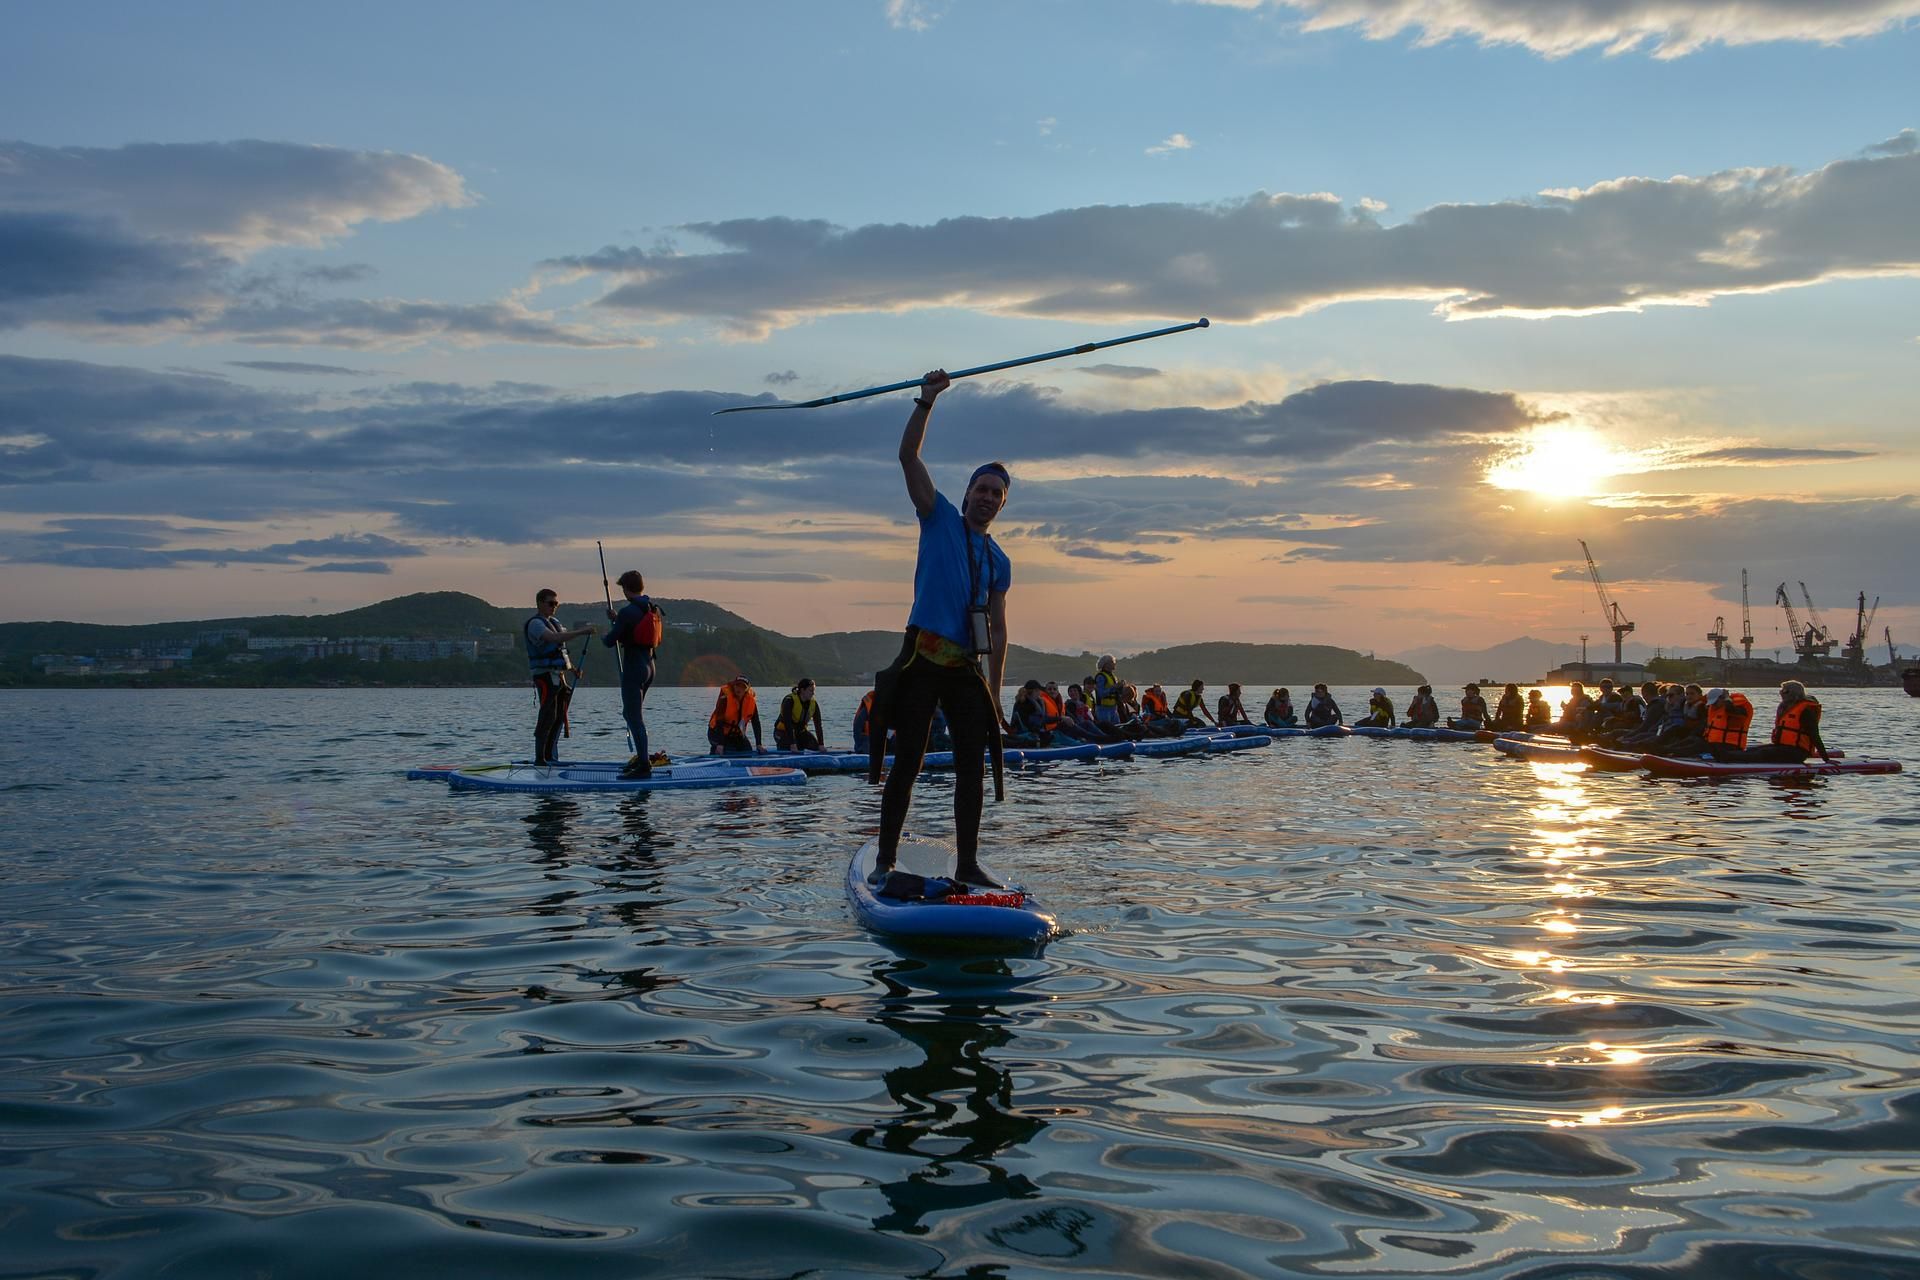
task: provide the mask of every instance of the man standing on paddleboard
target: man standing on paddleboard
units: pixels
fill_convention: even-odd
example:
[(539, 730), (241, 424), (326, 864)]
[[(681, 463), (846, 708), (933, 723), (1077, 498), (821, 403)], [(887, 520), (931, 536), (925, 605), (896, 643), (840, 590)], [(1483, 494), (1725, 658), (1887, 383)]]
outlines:
[(619, 645), (622, 711), (634, 753), (620, 775), (623, 779), (636, 780), (651, 778), (651, 758), (643, 706), (656, 674), (655, 666), (656, 650), (663, 638), (664, 615), (646, 594), (643, 574), (630, 568), (617, 579), (627, 602), (617, 613), (609, 604), (606, 614), (614, 626), (602, 642), (609, 647)]
[(894, 733), (894, 762), (883, 792), (876, 875), (892, 870), (936, 708), (945, 711), (953, 743), (955, 832), (958, 857), (955, 878), (974, 886), (999, 887), (978, 864), (978, 832), (984, 801), (984, 758), (1004, 722), (999, 697), (1007, 646), (1005, 597), (1011, 580), (1010, 560), (986, 531), (1006, 503), (1011, 476), (1002, 462), (989, 462), (974, 470), (959, 509), (937, 489), (920, 454), (934, 401), (951, 383), (944, 369), (926, 374), (901, 438), (898, 455), (919, 523), (913, 605), (900, 655), (877, 679), (868, 778), (878, 781), (888, 728)]
[(541, 588), (536, 594), (536, 614), (525, 622), (523, 630), (531, 677), (540, 698), (534, 741), (534, 766), (547, 767), (557, 762), (558, 741), (567, 725), (575, 668), (566, 644), (575, 637), (595, 635), (597, 629), (590, 624), (568, 630), (554, 617), (558, 607), (557, 594), (552, 588)]

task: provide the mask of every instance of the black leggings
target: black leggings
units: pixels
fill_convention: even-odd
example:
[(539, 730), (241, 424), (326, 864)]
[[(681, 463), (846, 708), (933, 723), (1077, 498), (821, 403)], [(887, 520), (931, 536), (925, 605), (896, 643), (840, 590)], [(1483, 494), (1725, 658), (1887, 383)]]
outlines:
[(534, 756), (536, 763), (551, 763), (558, 753), (558, 743), (567, 722), (567, 712), (573, 689), (563, 682), (555, 683), (544, 673), (533, 678), (540, 701), (535, 733)]
[(984, 805), (984, 757), (998, 718), (979, 674), (971, 667), (947, 668), (918, 655), (911, 632), (897, 662), (876, 683), (884, 689), (886, 723), (894, 733), (894, 758), (883, 791), (878, 853), (883, 861), (894, 857), (911, 803), (914, 784), (920, 771), (936, 706), (945, 710), (953, 743), (955, 838), (959, 861), (963, 867), (977, 858), (979, 826)]

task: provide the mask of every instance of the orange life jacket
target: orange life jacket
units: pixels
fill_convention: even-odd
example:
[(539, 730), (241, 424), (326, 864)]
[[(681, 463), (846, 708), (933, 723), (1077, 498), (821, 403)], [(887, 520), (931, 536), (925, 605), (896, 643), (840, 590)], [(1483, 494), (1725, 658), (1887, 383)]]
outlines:
[(1168, 716), (1169, 706), (1166, 698), (1163, 693), (1150, 689), (1141, 694), (1142, 708), (1148, 714), (1160, 717)]
[(1726, 699), (1709, 706), (1704, 737), (1709, 745), (1723, 745), (1734, 748), (1744, 748), (1754, 712), (1751, 702), (1743, 693), (1733, 692)]
[(1040, 689), (1035, 694), (1043, 709), (1045, 717), (1045, 728), (1050, 731), (1057, 727), (1063, 714), (1063, 708), (1059, 699), (1045, 689)]
[(1775, 744), (1790, 746), (1810, 754), (1817, 750), (1812, 729), (1806, 722), (1810, 717), (1810, 711), (1816, 717), (1819, 705), (1816, 699), (1808, 697), (1789, 706), (1783, 706), (1777, 713), (1772, 740)]
[(736, 697), (733, 685), (722, 686), (716, 707), (709, 720), (709, 727), (724, 732), (737, 731), (757, 714), (757, 699), (752, 689), (748, 688), (743, 697)]

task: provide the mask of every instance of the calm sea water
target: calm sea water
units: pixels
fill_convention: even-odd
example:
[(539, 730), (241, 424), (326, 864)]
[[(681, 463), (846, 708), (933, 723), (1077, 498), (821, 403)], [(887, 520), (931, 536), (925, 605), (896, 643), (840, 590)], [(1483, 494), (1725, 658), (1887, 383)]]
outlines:
[[(1062, 765), (1018, 774), (987, 818), (988, 859), (1041, 893), (1074, 931), (1037, 959), (943, 960), (894, 951), (856, 928), (840, 895), (845, 859), (876, 823), (877, 795), (856, 778), (737, 793), (551, 797), (463, 794), (401, 778), (407, 765), (526, 754), (532, 694), (518, 690), (0, 693), (4, 889), (0, 944), (0, 1275), (98, 1277), (1167, 1276), (1920, 1277), (1920, 800), (1915, 774), (1791, 783), (1675, 783), (1522, 763), (1476, 747), (1311, 739), (1212, 759)], [(1823, 692), (1834, 744), (1920, 763), (1920, 703), (1892, 689)], [(669, 751), (697, 749), (710, 695), (663, 689), (649, 721)], [(585, 689), (571, 756), (622, 754), (613, 690)], [(950, 832), (950, 788), (923, 781), (914, 827)], [(844, 743), (853, 694), (827, 692), (833, 735)]]

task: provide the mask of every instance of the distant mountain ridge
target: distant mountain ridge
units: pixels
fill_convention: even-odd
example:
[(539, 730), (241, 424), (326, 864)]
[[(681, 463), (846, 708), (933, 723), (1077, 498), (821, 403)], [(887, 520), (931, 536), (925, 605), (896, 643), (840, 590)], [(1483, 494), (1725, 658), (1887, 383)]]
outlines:
[[(475, 682), (508, 681), (525, 674), (517, 635), (534, 611), (530, 605), (503, 607), (459, 591), (410, 594), (335, 614), (255, 616), (131, 625), (48, 622), (0, 623), (0, 660), (17, 678), (25, 677), (31, 657), (40, 653), (81, 653), (189, 641), (196, 633), (242, 629), (257, 637), (324, 636), (390, 636), (402, 638), (464, 638), (486, 630), (515, 636), (513, 653), (488, 655), (464, 668)], [(790, 683), (807, 674), (823, 684), (855, 684), (892, 662), (901, 645), (901, 632), (878, 630), (791, 637), (759, 626), (725, 608), (702, 600), (655, 598), (670, 622), (711, 629), (694, 631), (671, 626), (658, 655), (661, 685), (716, 685), (737, 670), (761, 684)], [(1404, 664), (1330, 646), (1206, 642), (1134, 654), (1121, 663), (1122, 674), (1135, 683), (1185, 686), (1195, 678), (1216, 684), (1419, 684), (1420, 672)], [(1092, 674), (1097, 658), (1092, 654), (1066, 655), (1010, 644), (1007, 680), (1078, 680)], [(604, 622), (604, 601), (562, 604), (557, 614), (564, 623)], [(346, 661), (325, 668), (325, 673), (350, 682), (361, 670)], [(397, 683), (394, 664), (382, 664), (381, 677)], [(434, 683), (449, 683), (441, 666)]]
[[(1431, 683), (1451, 685), (1486, 679), (1520, 682), (1536, 681), (1554, 667), (1580, 659), (1579, 642), (1552, 642), (1526, 636), (1478, 650), (1466, 650), (1440, 645), (1431, 645), (1393, 655), (1398, 659), (1427, 671)], [(1629, 643), (1622, 647), (1625, 661), (1643, 663), (1662, 652), (1675, 657), (1691, 651)], [(1610, 635), (1601, 643), (1589, 641), (1588, 656), (1591, 661), (1610, 661), (1613, 654)]]

